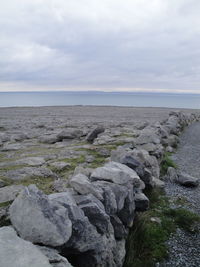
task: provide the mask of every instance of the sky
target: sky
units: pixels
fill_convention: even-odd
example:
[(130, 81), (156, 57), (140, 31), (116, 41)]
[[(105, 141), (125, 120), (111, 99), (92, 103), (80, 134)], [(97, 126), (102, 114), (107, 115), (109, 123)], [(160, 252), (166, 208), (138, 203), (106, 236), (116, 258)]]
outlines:
[(59, 90), (80, 91), (84, 90), (113, 91), (139, 91), (200, 93), (200, 0), (194, 0), (114, 0), (0, 0), (0, 91), (18, 91)]

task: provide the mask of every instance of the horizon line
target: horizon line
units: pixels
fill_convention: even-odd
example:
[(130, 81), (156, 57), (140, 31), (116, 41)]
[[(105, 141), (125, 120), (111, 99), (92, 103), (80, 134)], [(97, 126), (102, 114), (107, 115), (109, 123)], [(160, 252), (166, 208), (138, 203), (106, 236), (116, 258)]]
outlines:
[(192, 91), (192, 92), (180, 90), (180, 91), (178, 90), (174, 92), (167, 91), (163, 90), (155, 91), (146, 90), (142, 91), (136, 90), (138, 91), (111, 91), (93, 90), (55, 90), (8, 90), (6, 91), (0, 91), (0, 93), (41, 93), (47, 93), (54, 92), (54, 93), (58, 92), (73, 93), (119, 93), (130, 94), (139, 93), (143, 94), (147, 93), (154, 94), (185, 94), (185, 95), (189, 94), (196, 95), (200, 95), (200, 92), (197, 91), (197, 92)]

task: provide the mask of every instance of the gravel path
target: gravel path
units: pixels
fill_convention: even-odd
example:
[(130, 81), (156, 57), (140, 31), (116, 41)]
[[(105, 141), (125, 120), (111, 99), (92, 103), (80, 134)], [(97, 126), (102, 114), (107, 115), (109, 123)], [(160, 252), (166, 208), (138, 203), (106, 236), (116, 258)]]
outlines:
[[(163, 267), (167, 266), (176, 267), (196, 267), (200, 266), (200, 233), (194, 234), (186, 233), (182, 230), (178, 229), (175, 235), (174, 233), (167, 243), (169, 248), (169, 257), (168, 261), (163, 264), (159, 265)], [(173, 155), (173, 159), (181, 170), (195, 177), (200, 178), (200, 122), (193, 124), (186, 129), (180, 138), (180, 143), (177, 152)], [(184, 206), (197, 213), (200, 214), (200, 185), (196, 188), (190, 188), (182, 187), (178, 185), (170, 183), (166, 183), (166, 192), (168, 196), (172, 199), (180, 198), (184, 200)]]

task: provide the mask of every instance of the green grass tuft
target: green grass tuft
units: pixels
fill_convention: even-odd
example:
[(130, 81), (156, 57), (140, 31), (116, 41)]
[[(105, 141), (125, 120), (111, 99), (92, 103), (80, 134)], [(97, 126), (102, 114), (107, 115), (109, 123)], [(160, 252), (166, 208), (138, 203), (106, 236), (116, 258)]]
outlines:
[(174, 219), (175, 222), (178, 226), (186, 231), (191, 232), (196, 232), (197, 230), (197, 228), (195, 227), (198, 222), (200, 222), (200, 217), (199, 215), (192, 212), (186, 209), (181, 208), (179, 209), (169, 209), (165, 211), (165, 214), (170, 217)]
[(164, 176), (167, 172), (168, 167), (172, 167), (177, 168), (177, 166), (170, 157), (171, 155), (171, 153), (167, 152), (166, 152), (163, 157), (161, 164), (160, 172), (161, 176)]
[[(168, 253), (166, 242), (169, 238), (171, 234), (175, 232), (178, 227), (190, 232), (193, 233), (197, 230), (196, 224), (200, 221), (200, 216), (192, 212), (185, 209), (171, 209), (169, 199), (165, 195), (163, 191), (159, 190), (153, 190), (151, 191), (145, 191), (146, 195), (150, 198), (150, 209), (145, 212), (136, 214), (134, 224), (129, 234), (126, 245), (126, 250), (127, 252), (124, 267), (155, 267), (156, 262), (160, 262), (167, 257)], [(152, 221), (151, 218), (157, 218), (159, 222)]]

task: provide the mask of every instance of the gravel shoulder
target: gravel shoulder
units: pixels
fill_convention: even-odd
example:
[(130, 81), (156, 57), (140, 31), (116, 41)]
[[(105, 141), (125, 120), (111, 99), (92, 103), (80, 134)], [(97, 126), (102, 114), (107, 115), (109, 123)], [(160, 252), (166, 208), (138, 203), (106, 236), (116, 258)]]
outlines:
[[(189, 267), (195, 267), (199, 266), (200, 262), (200, 234), (198, 233), (193, 234), (184, 232), (179, 228), (176, 233), (172, 235), (167, 244), (169, 248), (169, 257), (168, 261), (163, 264), (158, 266)], [(200, 123), (194, 123), (187, 128), (180, 137), (180, 143), (176, 152), (172, 158), (177, 165), (180, 170), (186, 172), (194, 177), (199, 178), (200, 170)], [(183, 207), (188, 209), (200, 215), (200, 187), (192, 188), (187, 188), (173, 183), (167, 182), (165, 188), (167, 196), (172, 200), (177, 198), (182, 199), (182, 203), (178, 207)]]

